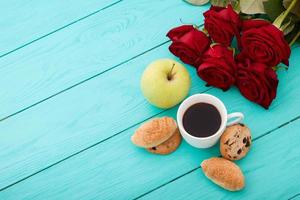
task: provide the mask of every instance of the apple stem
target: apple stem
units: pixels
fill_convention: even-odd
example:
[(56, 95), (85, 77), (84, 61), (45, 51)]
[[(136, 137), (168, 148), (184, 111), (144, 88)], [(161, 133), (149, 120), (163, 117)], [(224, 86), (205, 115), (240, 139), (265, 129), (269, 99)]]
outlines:
[(173, 75), (172, 72), (174, 68), (175, 64), (174, 62), (173, 65), (170, 71), (167, 76), (168, 81), (169, 80), (172, 80), (173, 79)]

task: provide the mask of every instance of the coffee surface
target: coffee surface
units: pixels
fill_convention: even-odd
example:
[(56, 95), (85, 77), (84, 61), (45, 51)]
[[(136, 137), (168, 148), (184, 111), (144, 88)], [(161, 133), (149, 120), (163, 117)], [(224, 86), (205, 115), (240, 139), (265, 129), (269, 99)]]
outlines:
[(190, 134), (196, 137), (207, 137), (212, 135), (217, 132), (220, 127), (221, 123), (221, 116), (219, 112), (216, 107), (210, 104), (206, 103), (196, 103), (188, 108), (185, 112), (183, 116), (183, 125), (185, 130)]

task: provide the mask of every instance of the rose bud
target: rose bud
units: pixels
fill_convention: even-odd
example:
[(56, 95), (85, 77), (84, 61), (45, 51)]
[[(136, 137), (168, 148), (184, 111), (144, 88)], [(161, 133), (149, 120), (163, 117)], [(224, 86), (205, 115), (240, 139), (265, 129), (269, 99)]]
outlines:
[(236, 68), (234, 60), (234, 54), (233, 50), (220, 44), (216, 44), (212, 46), (211, 46), (205, 54), (203, 59), (203, 63), (199, 66), (197, 71), (200, 78), (207, 82), (207, 84), (215, 87), (223, 89), (224, 91), (229, 89), (231, 85), (233, 85), (235, 81), (235, 68)]
[(239, 16), (233, 9), (231, 5), (228, 5), (228, 7), (224, 8), (213, 6), (207, 11), (203, 14), (205, 18), (204, 22), (204, 26), (207, 31), (214, 42), (219, 43), (220, 43), (226, 46), (230, 46), (231, 43), (234, 36), (236, 36), (239, 42), (240, 34), (240, 30), (242, 22), (241, 21)]
[(190, 25), (184, 25), (179, 27), (178, 27), (171, 30), (167, 35), (173, 42), (172, 43), (169, 48), (169, 49), (174, 55), (178, 57), (185, 63), (189, 64), (193, 66), (198, 67), (202, 61), (202, 54), (206, 51), (209, 46), (211, 42), (209, 38), (206, 35), (206, 34)]
[(262, 106), (267, 109), (270, 105), (276, 96), (278, 81), (276, 72), (270, 67), (264, 64), (265, 63), (254, 62), (247, 58), (242, 55), (237, 55), (238, 64), (237, 73), (236, 84), (243, 96), (252, 101)]
[(246, 20), (243, 24), (241, 42), (243, 47), (242, 52), (253, 61), (258, 62), (264, 63), (270, 67), (273, 67), (277, 65), (281, 62), (287, 65), (290, 65), (288, 60), (291, 52), (290, 48), (288, 44), (284, 38), (283, 32), (269, 22), (264, 20)]

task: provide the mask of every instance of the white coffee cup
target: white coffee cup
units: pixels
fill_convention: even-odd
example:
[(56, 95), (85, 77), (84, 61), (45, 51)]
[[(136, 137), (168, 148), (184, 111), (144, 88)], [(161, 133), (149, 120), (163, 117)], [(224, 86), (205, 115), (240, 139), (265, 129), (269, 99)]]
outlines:
[[(221, 100), (214, 96), (207, 94), (196, 94), (189, 97), (182, 102), (177, 112), (177, 121), (179, 129), (180, 132), (184, 139), (191, 145), (197, 148), (208, 148), (216, 144), (219, 139), (227, 126), (232, 125), (238, 123), (243, 120), (244, 116), (242, 113), (238, 112), (227, 114), (227, 110), (225, 106)], [(183, 125), (183, 116), (186, 110), (190, 107), (197, 103), (207, 103), (215, 106), (219, 112), (221, 116), (221, 123), (220, 127), (217, 132), (210, 136), (206, 137), (196, 137), (188, 133), (185, 129)], [(231, 118), (237, 118), (235, 119), (229, 122), (229, 119), (233, 119)]]

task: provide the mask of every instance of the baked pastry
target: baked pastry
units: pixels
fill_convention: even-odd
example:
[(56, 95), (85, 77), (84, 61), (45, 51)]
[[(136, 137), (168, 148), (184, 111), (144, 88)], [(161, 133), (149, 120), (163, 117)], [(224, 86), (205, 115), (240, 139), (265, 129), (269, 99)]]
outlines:
[(223, 157), (230, 160), (238, 160), (244, 157), (248, 152), (250, 148), (251, 144), (251, 135), (250, 131), (248, 127), (242, 124), (237, 124), (226, 128), (226, 129), (221, 137), (220, 142), (220, 151)]
[(157, 146), (149, 148), (147, 148), (147, 151), (152, 152), (150, 153), (165, 155), (165, 154), (169, 154), (176, 150), (180, 144), (182, 139), (182, 138), (180, 134), (178, 127), (175, 132), (168, 140)]
[(140, 147), (147, 148), (149, 148), (157, 146), (161, 144), (170, 138), (175, 132), (177, 128), (177, 126), (176, 122), (173, 118), (169, 117), (163, 117), (161, 118), (156, 118), (149, 121), (145, 123), (137, 129), (133, 136), (131, 138), (132, 142), (136, 145)]
[(227, 190), (233, 191), (237, 191), (242, 189), (245, 185), (244, 175), (240, 169), (236, 164), (231, 161), (227, 160), (223, 158), (215, 157), (205, 160), (201, 163), (201, 167), (204, 173), (211, 181)]

